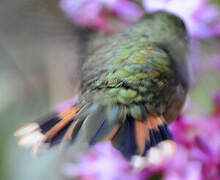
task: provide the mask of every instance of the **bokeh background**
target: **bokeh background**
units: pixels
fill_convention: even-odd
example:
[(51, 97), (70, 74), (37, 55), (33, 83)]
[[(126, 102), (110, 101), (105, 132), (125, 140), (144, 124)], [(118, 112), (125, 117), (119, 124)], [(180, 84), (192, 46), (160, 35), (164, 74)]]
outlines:
[(53, 153), (42, 154), (42, 155), (34, 159), (29, 149), (28, 151), (17, 146), (17, 139), (13, 137), (14, 131), (25, 123), (33, 120), (51, 111), (53, 106), (60, 102), (73, 96), (76, 91), (77, 86), (79, 59), (78, 55), (79, 49), (78, 36), (74, 34), (74, 28), (70, 22), (68, 22), (61, 12), (58, 5), (58, 1), (15, 0), (11, 1), (3, 0), (0, 7), (0, 22), (1, 26), (0, 31), (0, 120), (0, 140), (1, 144), (0, 153), (0, 179), (6, 180), (27, 179), (54, 179), (57, 177), (49, 170), (54, 169), (53, 163), (56, 158), (52, 158)]
[[(25, 123), (35, 119), (49, 112), (58, 103), (73, 96), (77, 91), (79, 85), (80, 69), (83, 59), (83, 42), (86, 38), (86, 32), (83, 36), (80, 31), (65, 15), (61, 10), (58, 0), (2, 0), (0, 8), (0, 145), (0, 179), (5, 180), (21, 180), (60, 179), (62, 176), (59, 170), (59, 150), (54, 150), (48, 153), (42, 153), (37, 158), (33, 157), (29, 150), (24, 149), (17, 146), (17, 140), (13, 135), (14, 131)], [(191, 105), (198, 112), (188, 110), (187, 113), (196, 114), (205, 114), (212, 110), (212, 94), (220, 89), (220, 36), (217, 34), (197, 40), (196, 48), (192, 50), (197, 53), (191, 60), (194, 68), (192, 74), (193, 80), (192, 87), (189, 94)], [(214, 5), (218, 10), (218, 0)], [(142, 2), (136, 1), (140, 4)]]

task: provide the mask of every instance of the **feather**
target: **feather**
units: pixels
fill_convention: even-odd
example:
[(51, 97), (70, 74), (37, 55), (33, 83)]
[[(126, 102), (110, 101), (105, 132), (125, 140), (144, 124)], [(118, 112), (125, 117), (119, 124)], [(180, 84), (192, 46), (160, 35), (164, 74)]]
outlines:
[[(36, 152), (45, 148), (52, 147), (61, 143), (68, 142), (73, 144), (80, 130), (82, 125), (84, 125), (85, 134), (88, 144), (93, 145), (100, 141), (111, 141), (116, 148), (128, 159), (134, 154), (144, 155), (149, 148), (156, 145), (162, 140), (171, 139), (171, 134), (170, 134), (164, 119), (162, 116), (157, 116), (150, 113), (148, 114), (143, 106), (132, 105), (129, 109), (123, 105), (117, 104), (113, 105), (99, 104), (94, 103), (85, 105), (81, 108), (73, 106), (59, 114), (55, 113), (52, 114), (45, 119), (27, 125), (15, 132), (15, 136), (21, 136), (19, 144), (26, 147), (34, 147), (32, 151)], [(136, 119), (135, 117), (139, 117), (141, 119)], [(144, 121), (143, 117), (147, 117)]]
[(32, 132), (38, 129), (39, 127), (39, 125), (38, 124), (34, 122), (35, 123), (30, 123), (26, 125), (21, 128), (18, 129), (14, 134), (14, 136), (23, 136)]
[(112, 140), (113, 145), (128, 159), (137, 152), (137, 147), (135, 137), (135, 127), (134, 120), (131, 116), (127, 116), (126, 120), (125, 121), (121, 126), (117, 133), (115, 135), (113, 139)]
[(112, 130), (107, 136), (104, 140), (107, 141), (111, 140), (110, 141), (114, 138), (114, 137), (118, 131), (120, 127), (120, 124), (116, 124), (114, 128)]
[(60, 113), (52, 113), (44, 118), (36, 121), (36, 122), (31, 123), (19, 129), (15, 132), (15, 136), (20, 136), (21, 138), (19, 141), (19, 145), (26, 147), (34, 147), (34, 151), (38, 151), (41, 146), (42, 148), (44, 143), (49, 145), (46, 147), (51, 147), (55, 145), (60, 143), (71, 125), (75, 120), (74, 116), (75, 117), (79, 110), (80, 109), (73, 106)]
[(139, 120), (135, 120), (135, 124), (136, 142), (138, 146), (138, 150), (139, 154), (142, 154), (144, 152), (145, 148), (145, 141), (150, 139), (149, 136), (149, 134), (147, 132), (149, 128), (148, 126), (148, 122), (147, 120), (143, 121)]
[(92, 140), (93, 141), (95, 141), (95, 138), (93, 137), (97, 137), (97, 133), (101, 130), (103, 125), (104, 125), (106, 117), (106, 109), (103, 105), (99, 104), (93, 104), (89, 110), (89, 112), (90, 112), (85, 122), (86, 134), (87, 139), (90, 144), (93, 144)]
[(131, 115), (134, 119), (145, 120), (147, 117), (147, 113), (145, 107), (142, 105), (134, 105), (134, 104), (130, 106), (130, 111)]
[(73, 120), (70, 121), (60, 130), (51, 138), (46, 140), (45, 143), (49, 143), (49, 147), (52, 147), (62, 142), (63, 139), (65, 135), (69, 128), (70, 128), (71, 124), (73, 124)]
[[(120, 106), (116, 105), (115, 106), (107, 108), (105, 108), (105, 110), (101, 112), (101, 116), (99, 111), (98, 114), (95, 113), (94, 112), (92, 117), (91, 115), (87, 122), (88, 131), (95, 131), (91, 134), (93, 135), (89, 137), (89, 143), (92, 145), (99, 141), (104, 140), (110, 140), (112, 139), (119, 128), (119, 124), (118, 123), (122, 118), (123, 116), (122, 109)], [(94, 126), (95, 124), (95, 128)]]
[(61, 119), (58, 123), (53, 126), (50, 130), (45, 133), (46, 138), (49, 139), (53, 138), (59, 131), (63, 129), (63, 127), (71, 121), (72, 121), (76, 114), (79, 110), (78, 108), (73, 108), (75, 107), (72, 108), (65, 111), (60, 114), (59, 115), (59, 116)]
[(137, 120), (136, 118), (135, 123), (135, 133), (136, 141), (138, 148), (138, 153), (141, 155), (145, 155), (146, 151), (151, 147), (155, 146), (156, 145), (160, 142), (164, 140), (171, 139), (171, 135), (168, 129), (165, 121), (163, 117), (151, 114), (150, 113), (145, 121)]

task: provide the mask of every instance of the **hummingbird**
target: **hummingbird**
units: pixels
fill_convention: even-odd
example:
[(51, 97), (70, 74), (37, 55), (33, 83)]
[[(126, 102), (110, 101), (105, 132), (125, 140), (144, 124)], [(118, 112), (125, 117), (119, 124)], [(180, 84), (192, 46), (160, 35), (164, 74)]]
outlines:
[(137, 22), (123, 31), (106, 37), (97, 43), (88, 43), (88, 54), (81, 70), (81, 84), (78, 98), (68, 102), (65, 108), (55, 110), (48, 116), (36, 121), (32, 122), (17, 130), (14, 135), (20, 137), (19, 144), (28, 147), (32, 147), (37, 151), (44, 147), (50, 148), (63, 142), (67, 142), (73, 145), (83, 130), (85, 136), (84, 140), (91, 146), (102, 141), (111, 141), (112, 145), (122, 153), (125, 158), (129, 159), (134, 155), (139, 155), (144, 156), (150, 148), (165, 140), (173, 139), (168, 126), (179, 114), (184, 104), (189, 87), (188, 47), (189, 41), (186, 28), (183, 21), (175, 15), (164, 11), (158, 11), (153, 13), (149, 13), (145, 15)]

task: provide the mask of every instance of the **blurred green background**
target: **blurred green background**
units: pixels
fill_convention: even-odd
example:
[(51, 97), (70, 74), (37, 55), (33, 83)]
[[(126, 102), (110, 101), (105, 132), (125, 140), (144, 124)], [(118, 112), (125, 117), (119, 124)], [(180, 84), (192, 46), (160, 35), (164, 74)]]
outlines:
[(39, 157), (34, 158), (29, 150), (24, 149), (17, 146), (17, 140), (13, 135), (15, 130), (27, 122), (29, 122), (49, 112), (53, 106), (62, 101), (71, 97), (75, 94), (78, 85), (77, 82), (79, 71), (77, 70), (80, 63), (79, 58), (77, 55), (79, 50), (78, 43), (78, 37), (75, 33), (72, 24), (66, 21), (58, 7), (58, 1), (13, 0), (7, 1), (1, 1), (0, 12), (0, 22), (1, 26), (0, 33), (0, 120), (0, 140), (1, 144), (0, 153), (0, 179), (6, 180), (45, 179), (59, 179), (55, 170), (58, 163), (54, 163), (60, 158), (54, 158), (56, 152), (42, 153)]
[[(59, 9), (57, 0), (36, 1), (32, 0), (2, 0), (0, 8), (0, 22), (1, 26), (0, 33), (0, 128), (0, 141), (1, 145), (0, 152), (0, 179), (5, 180), (21, 180), (60, 179), (59, 166), (59, 154), (56, 149), (48, 153), (42, 153), (37, 158), (33, 157), (29, 150), (24, 149), (17, 146), (17, 140), (13, 135), (14, 131), (25, 123), (35, 119), (49, 112), (53, 106), (60, 102), (73, 96), (77, 90), (79, 75), (79, 68), (81, 64), (81, 59), (79, 42), (79, 38), (72, 25), (63, 16)], [(193, 86), (190, 93), (192, 104), (196, 108), (204, 107), (203, 114), (210, 110), (212, 105), (211, 97), (216, 90), (220, 90), (220, 69), (212, 67), (212, 59), (217, 56), (220, 46), (220, 38), (212, 38), (200, 43), (201, 50), (200, 55), (199, 70), (196, 74), (196, 82)]]

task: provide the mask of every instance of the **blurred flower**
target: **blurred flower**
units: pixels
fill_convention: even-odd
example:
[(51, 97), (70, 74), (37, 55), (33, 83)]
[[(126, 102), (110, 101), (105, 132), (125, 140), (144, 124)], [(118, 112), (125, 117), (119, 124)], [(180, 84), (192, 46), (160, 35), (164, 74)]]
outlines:
[(104, 30), (108, 32), (113, 32), (114, 29), (112, 27), (109, 20), (114, 17), (124, 22), (129, 22), (138, 19), (142, 14), (141, 9), (135, 3), (128, 0), (61, 0), (60, 5), (62, 9), (66, 15), (68, 17), (75, 23), (81, 26), (84, 26), (96, 29), (100, 29)]
[(191, 38), (190, 44), (189, 47), (189, 71), (190, 79), (190, 83), (193, 84), (196, 82), (197, 78), (199, 75), (201, 71), (201, 59), (200, 55), (201, 56), (199, 52), (200, 50), (200, 46), (199, 48), (200, 42), (195, 38)]
[[(201, 168), (199, 164), (197, 162), (193, 161), (189, 161), (188, 153), (186, 149), (179, 146), (177, 152), (174, 157), (170, 158), (168, 158), (165, 160), (160, 164), (156, 166), (153, 166), (153, 168), (149, 166), (142, 170), (142, 178), (145, 179), (153, 178), (158, 176), (158, 174), (159, 174), (161, 178), (159, 179), (170, 180), (201, 180)], [(147, 173), (145, 173), (145, 178), (144, 176), (144, 172), (147, 171)]]
[(197, 38), (204, 38), (216, 35), (220, 35), (220, 22), (218, 18), (219, 17), (219, 13), (217, 7), (212, 4), (210, 4), (208, 0), (154, 0), (144, 0), (144, 5), (147, 11), (166, 10), (175, 14), (182, 18), (185, 22), (188, 29), (190, 35)]
[(90, 150), (87, 154), (79, 159), (79, 163), (75, 165), (76, 164), (70, 164), (64, 167), (65, 173), (69, 175), (69, 176), (76, 177), (79, 179), (86, 180), (103, 180), (124, 179), (135, 180), (139, 178), (137, 178), (137, 174), (132, 171), (133, 169), (131, 165), (127, 162), (117, 150), (113, 148), (110, 142), (103, 142), (105, 143), (100, 143), (96, 145), (92, 148)]
[[(214, 98), (214, 108), (215, 108), (213, 113), (215, 117), (216, 116), (218, 118), (220, 118), (220, 92), (216, 92), (214, 95), (213, 100)], [(219, 122), (219, 126), (220, 124), (220, 119), (218, 120)]]
[(73, 98), (69, 99), (65, 101), (60, 104), (57, 105), (55, 109), (56, 109), (56, 112), (60, 113), (66, 110), (72, 106), (78, 101), (78, 97), (76, 96)]
[(179, 143), (182, 144), (187, 147), (191, 147), (193, 145), (192, 140), (193, 137), (196, 132), (196, 130), (197, 124), (193, 118), (181, 115), (170, 125), (170, 129), (173, 135), (174, 140)]
[(217, 69), (215, 70), (220, 70), (220, 55), (218, 55), (214, 57), (210, 63), (212, 64), (210, 64), (212, 68)]

